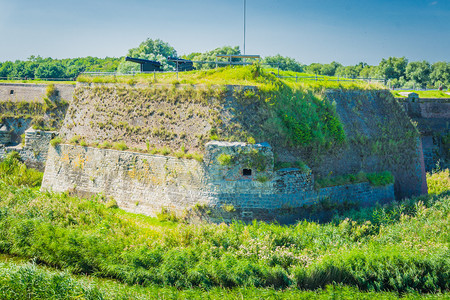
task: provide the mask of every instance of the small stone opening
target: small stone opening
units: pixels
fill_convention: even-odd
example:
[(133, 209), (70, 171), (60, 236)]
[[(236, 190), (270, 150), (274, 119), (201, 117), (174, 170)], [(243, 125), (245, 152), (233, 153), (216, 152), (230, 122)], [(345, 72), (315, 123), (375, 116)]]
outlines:
[(250, 169), (243, 169), (243, 176), (251, 176), (252, 174), (252, 170)]
[(14, 90), (10, 90), (10, 95), (13, 95), (14, 94)]

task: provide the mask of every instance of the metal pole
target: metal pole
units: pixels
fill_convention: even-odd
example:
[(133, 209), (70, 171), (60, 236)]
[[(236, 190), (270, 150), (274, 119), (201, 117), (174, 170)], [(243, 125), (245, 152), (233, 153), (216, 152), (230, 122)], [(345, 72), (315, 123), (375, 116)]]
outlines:
[[(243, 51), (245, 56), (246, 50), (245, 52), (246, 48), (245, 46), (246, 34), (246, 0), (244, 0), (244, 40)], [(245, 63), (245, 58), (244, 61)]]

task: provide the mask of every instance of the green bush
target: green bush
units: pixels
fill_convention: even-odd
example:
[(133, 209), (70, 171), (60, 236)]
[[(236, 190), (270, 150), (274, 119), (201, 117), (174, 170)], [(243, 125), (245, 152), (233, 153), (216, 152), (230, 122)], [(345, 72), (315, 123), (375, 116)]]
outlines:
[(225, 166), (230, 166), (232, 163), (232, 156), (228, 154), (222, 153), (217, 158), (218, 161), (220, 165)]
[(114, 144), (113, 147), (114, 149), (118, 150), (123, 151), (128, 149), (128, 146), (123, 142), (118, 142)]
[(58, 145), (62, 143), (62, 138), (58, 136), (54, 138), (50, 141), (51, 146), (56, 147), (54, 146)]
[(439, 194), (444, 192), (450, 190), (450, 173), (449, 169), (447, 169), (440, 171), (426, 174), (428, 187), (428, 192), (431, 194)]
[(13, 151), (8, 154), (5, 159), (0, 161), (0, 179), (6, 184), (14, 186), (19, 186), (24, 185), (34, 187), (40, 186), (43, 177), (42, 173), (36, 170), (27, 168), (25, 164), (20, 161), (20, 156), (17, 152)]

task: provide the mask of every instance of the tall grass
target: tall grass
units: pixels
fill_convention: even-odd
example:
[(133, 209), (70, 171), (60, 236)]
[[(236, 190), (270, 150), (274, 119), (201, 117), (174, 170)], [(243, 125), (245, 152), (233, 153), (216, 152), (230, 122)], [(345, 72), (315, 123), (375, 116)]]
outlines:
[[(230, 289), (214, 288), (209, 290), (195, 289), (189, 289), (181, 290), (171, 287), (150, 286), (144, 287), (138, 285), (130, 286), (122, 284), (109, 280), (99, 280), (92, 277), (70, 275), (66, 272), (55, 271), (30, 263), (7, 263), (0, 263), (0, 299), (94, 299), (98, 300), (104, 299), (206, 299), (308, 299), (397, 299), (399, 294), (386, 292), (379, 293), (373, 292), (362, 292), (356, 288), (339, 285), (330, 285), (316, 291), (304, 291), (296, 289), (281, 290), (257, 288), (251, 287)], [(418, 295), (413, 293), (403, 294), (403, 299), (418, 299)], [(444, 299), (446, 294), (435, 294), (429, 299)]]
[(427, 182), (430, 195), (431, 194), (439, 194), (444, 192), (450, 190), (450, 173), (449, 169), (446, 169), (439, 172), (428, 173), (426, 174), (427, 178)]
[(383, 207), (374, 208), (371, 212), (380, 216), (383, 209), (386, 217), (374, 218), (370, 221), (363, 217), (356, 221), (347, 218), (335, 219), (334, 223), (324, 224), (302, 221), (292, 226), (283, 226), (258, 222), (247, 224), (236, 222), (229, 225), (202, 224), (196, 225), (168, 222), (159, 222), (155, 219), (126, 213), (116, 208), (107, 208), (102, 197), (83, 199), (71, 197), (67, 194), (42, 193), (35, 188), (7, 184), (3, 178), (0, 182), (0, 251), (22, 257), (35, 258), (37, 262), (61, 268), (76, 274), (88, 274), (98, 277), (113, 278), (124, 283), (151, 286), (155, 285), (183, 289), (200, 288), (209, 290), (216, 287), (229, 288), (270, 288), (281, 289), (290, 288), (311, 289), (324, 288), (329, 284), (343, 284), (370, 291), (425, 292), (448, 292), (450, 288), (450, 262), (449, 258), (450, 224), (450, 192), (435, 196), (409, 200), (396, 206), (402, 208), (398, 214), (396, 210)]

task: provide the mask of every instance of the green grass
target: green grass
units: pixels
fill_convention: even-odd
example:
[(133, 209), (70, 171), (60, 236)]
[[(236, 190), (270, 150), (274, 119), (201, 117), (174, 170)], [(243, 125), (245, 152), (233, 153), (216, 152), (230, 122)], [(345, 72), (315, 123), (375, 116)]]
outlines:
[[(138, 74), (131, 76), (101, 76), (80, 75), (77, 79), (78, 82), (96, 83), (115, 83), (138, 84), (189, 84), (212, 85), (232, 85), (261, 86), (268, 83), (272, 83), (277, 81), (276, 77), (271, 72), (277, 74), (276, 69), (264, 69), (254, 65), (243, 67), (241, 66), (227, 67), (209, 70), (197, 70), (186, 72), (180, 72), (177, 80), (177, 73)], [(323, 76), (318, 76), (319, 81), (308, 80), (304, 79), (298, 80), (298, 85), (325, 88), (369, 89), (378, 89), (382, 87), (375, 84), (368, 84), (362, 81), (346, 82), (345, 81), (337, 82), (337, 77)], [(312, 74), (299, 73), (286, 71), (280, 71), (280, 76), (315, 76)], [(282, 79), (283, 82), (295, 84), (295, 79)], [(254, 68), (259, 68), (256, 74)]]
[(431, 194), (439, 194), (444, 192), (450, 190), (450, 173), (449, 169), (446, 169), (439, 172), (427, 173), (428, 192)]
[(450, 98), (450, 92), (449, 90), (445, 91), (426, 91), (398, 90), (391, 90), (392, 95), (397, 98), (406, 98), (406, 96), (401, 95), (400, 92), (413, 92), (418, 94), (420, 99), (421, 98)]
[(340, 176), (336, 176), (318, 177), (315, 182), (317, 188), (322, 188), (341, 185), (352, 184), (367, 182), (374, 186), (383, 186), (394, 183), (394, 176), (388, 171), (383, 172), (379, 172), (371, 173), (360, 172), (356, 174), (351, 174)]
[[(62, 269), (72, 274), (89, 275), (99, 279), (108, 278), (130, 285), (138, 285), (149, 290), (176, 293), (173, 297), (184, 297), (213, 295), (261, 297), (268, 295), (272, 297), (289, 295), (330, 296), (333, 289), (339, 295), (377, 295), (389, 297), (397, 294), (374, 292), (391, 291), (398, 293), (427, 293), (448, 292), (450, 288), (450, 265), (448, 248), (450, 239), (450, 193), (445, 191), (439, 195), (407, 200), (382, 207), (359, 209), (335, 217), (333, 222), (325, 224), (303, 221), (291, 226), (255, 222), (248, 224), (237, 222), (230, 224), (188, 224), (166, 221), (133, 214), (105, 205), (109, 200), (101, 195), (88, 199), (79, 199), (64, 193), (39, 192), (38, 187), (27, 187), (27, 180), (15, 185), (9, 178), (20, 177), (22, 165), (11, 157), (0, 163), (0, 167), (13, 166), (0, 181), (0, 252), (25, 258), (33, 258), (39, 263)], [(71, 275), (63, 280), (76, 292), (82, 288), (77, 282), (70, 283)], [(21, 284), (19, 279), (6, 284)], [(360, 293), (357, 289), (371, 293)], [(284, 290), (277, 295), (277, 289)]]
[[(304, 291), (296, 289), (278, 290), (267, 288), (238, 288), (230, 289), (214, 288), (209, 290), (193, 289), (181, 290), (169, 287), (150, 286), (144, 287), (139, 285), (131, 286), (119, 283), (113, 280), (101, 279), (89, 276), (75, 276), (68, 273), (30, 263), (0, 254), (0, 299), (7, 299), (130, 299), (264, 299), (374, 299), (397, 299), (399, 294), (391, 292), (363, 292), (355, 288), (339, 285), (330, 285), (316, 291)], [(418, 299), (423, 297), (416, 293), (407, 293), (402, 295), (403, 299)], [(444, 299), (446, 294), (433, 294), (424, 297), (428, 299)]]

